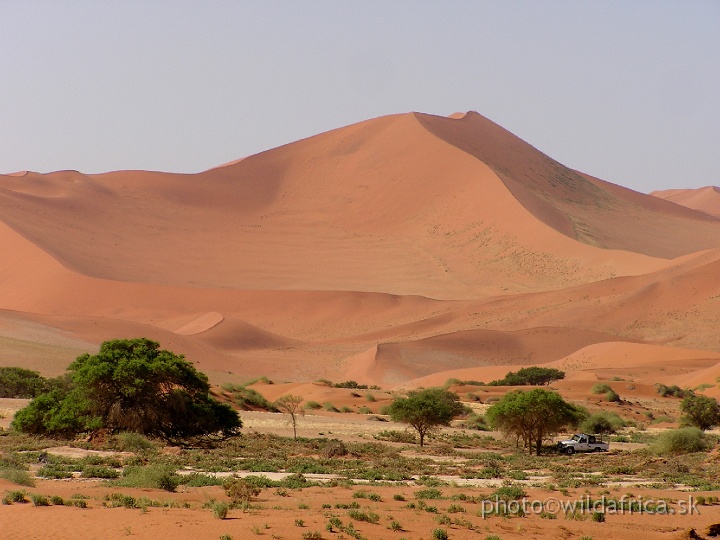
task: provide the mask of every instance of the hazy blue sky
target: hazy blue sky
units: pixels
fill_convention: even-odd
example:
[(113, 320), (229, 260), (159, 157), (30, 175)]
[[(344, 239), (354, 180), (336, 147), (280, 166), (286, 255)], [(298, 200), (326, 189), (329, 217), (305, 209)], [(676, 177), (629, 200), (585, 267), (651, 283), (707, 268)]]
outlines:
[(428, 1), (306, 1), (0, 0), (0, 171), (77, 169), (89, 173), (131, 168), (184, 172), (195, 172), (327, 130), (385, 114), (414, 111), (443, 115), (469, 110), (478, 111), (566, 165), (637, 190), (720, 184), (720, 1), (555, 1), (549, 0), (452, 2)]

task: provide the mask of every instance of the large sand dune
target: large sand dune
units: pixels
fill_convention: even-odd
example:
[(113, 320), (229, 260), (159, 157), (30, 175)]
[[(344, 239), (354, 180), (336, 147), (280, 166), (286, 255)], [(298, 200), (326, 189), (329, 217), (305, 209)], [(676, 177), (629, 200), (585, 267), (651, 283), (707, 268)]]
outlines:
[[(646, 380), (657, 351), (700, 350), (713, 360), (720, 349), (720, 227), (716, 188), (689, 197), (644, 195), (569, 169), (476, 113), (443, 117), (411, 113), (384, 117), (341, 128), (192, 175), (127, 170), (91, 176), (72, 171), (0, 175), (0, 355), (3, 365), (25, 365), (56, 375), (81, 352), (94, 351), (105, 338), (147, 336), (195, 361), (216, 383), (264, 375), (281, 380), (348, 379), (391, 386), (458, 368), (506, 371), (508, 366), (555, 363), (604, 344), (639, 347), (622, 362), (645, 367), (636, 377)], [(694, 383), (715, 377), (712, 366), (699, 362), (693, 370), (672, 373)], [(671, 354), (667, 362), (685, 362)]]

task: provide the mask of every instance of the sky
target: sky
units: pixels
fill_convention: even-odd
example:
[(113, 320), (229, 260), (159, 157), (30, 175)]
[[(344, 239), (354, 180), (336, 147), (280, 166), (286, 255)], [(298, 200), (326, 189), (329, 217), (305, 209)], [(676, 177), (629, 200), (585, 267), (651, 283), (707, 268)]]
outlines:
[(73, 169), (88, 173), (135, 169), (193, 173), (328, 130), (383, 115), (413, 111), (442, 115), (474, 109), (567, 166), (638, 191), (720, 185), (720, 0), (605, 0), (601, 2), (570, 0), (425, 1), (421, 0), (294, 1), (146, 0), (0, 0), (0, 173)]

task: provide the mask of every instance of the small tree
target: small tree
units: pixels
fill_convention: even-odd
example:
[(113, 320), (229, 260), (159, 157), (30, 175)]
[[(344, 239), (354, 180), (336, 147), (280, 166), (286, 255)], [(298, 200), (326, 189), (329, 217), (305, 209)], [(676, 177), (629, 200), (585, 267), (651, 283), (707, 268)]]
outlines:
[(558, 393), (542, 389), (535, 389), (528, 391), (516, 390), (505, 395), (501, 400), (490, 407), (486, 414), (486, 418), (493, 427), (502, 431), (507, 435), (515, 436), (524, 443), (532, 455), (533, 444), (539, 457), (543, 439), (556, 433), (564, 427), (577, 425), (586, 414), (584, 410), (564, 401)]
[(393, 420), (411, 425), (418, 433), (421, 448), (424, 444), (425, 436), (431, 431), (443, 425), (448, 425), (452, 419), (463, 412), (464, 408), (456, 394), (440, 388), (433, 388), (417, 391), (411, 391), (407, 397), (396, 399), (389, 407), (389, 415)]
[(522, 368), (515, 372), (509, 371), (503, 379), (493, 381), (488, 384), (492, 386), (523, 386), (530, 385), (545, 386), (554, 381), (564, 379), (565, 373), (557, 369), (532, 366), (534, 367)]
[(697, 427), (704, 431), (720, 424), (720, 406), (715, 398), (696, 394), (690, 394), (685, 397), (681, 403), (681, 409), (684, 414), (683, 420), (686, 424)]
[(297, 439), (297, 433), (296, 428), (297, 426), (298, 416), (304, 416), (304, 409), (301, 405), (303, 398), (299, 396), (289, 394), (281, 397), (274, 404), (277, 409), (281, 412), (289, 415), (293, 427), (294, 439)]

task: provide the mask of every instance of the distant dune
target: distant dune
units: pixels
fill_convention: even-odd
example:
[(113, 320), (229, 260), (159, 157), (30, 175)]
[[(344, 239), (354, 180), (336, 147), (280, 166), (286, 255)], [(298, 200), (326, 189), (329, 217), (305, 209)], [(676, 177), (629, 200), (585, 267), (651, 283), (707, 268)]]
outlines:
[(714, 186), (692, 189), (675, 189), (671, 190), (655, 191), (650, 194), (653, 196), (664, 199), (682, 206), (703, 212), (712, 216), (720, 217), (720, 187)]
[(441, 382), (456, 372), (486, 378), (521, 365), (560, 365), (574, 373), (568, 380), (585, 380), (617, 373), (646, 385), (654, 381), (652, 369), (664, 368), (667, 379), (714, 386), (720, 349), (720, 193), (717, 188), (666, 191), (645, 195), (569, 169), (476, 112), (442, 117), (418, 113), (391, 115), (348, 126), (238, 160), (198, 174), (123, 171), (94, 175), (71, 171), (42, 174), (26, 172), (0, 176), (0, 364), (27, 366), (57, 375), (82, 351), (94, 351), (105, 338), (147, 336), (186, 356), (219, 383), (264, 375), (282, 381), (351, 380), (387, 386)]

